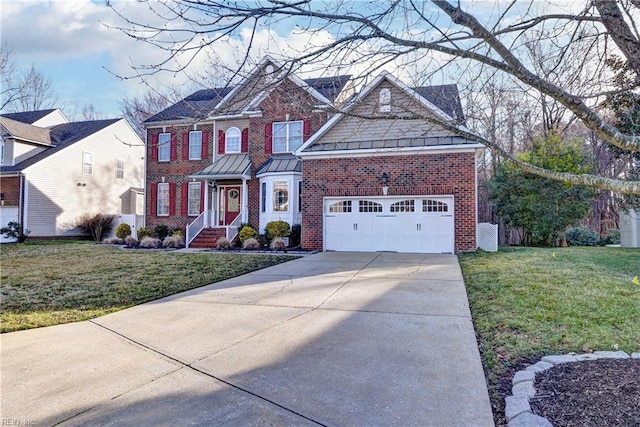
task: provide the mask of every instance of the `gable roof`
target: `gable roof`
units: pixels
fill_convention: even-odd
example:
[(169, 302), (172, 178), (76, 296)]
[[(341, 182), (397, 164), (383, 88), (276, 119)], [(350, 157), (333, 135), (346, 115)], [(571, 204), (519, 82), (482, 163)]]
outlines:
[(45, 130), (49, 133), (51, 140), (51, 147), (12, 166), (4, 166), (0, 167), (0, 172), (18, 171), (22, 170), (77, 142), (123, 119), (110, 119), (106, 120), (100, 120), (76, 122), (61, 124)]
[[(250, 82), (253, 78), (257, 76), (266, 65), (272, 64), (279, 70), (283, 68), (267, 55), (239, 84), (232, 87), (204, 89), (190, 95), (173, 105), (147, 119), (143, 123), (147, 124), (151, 123), (187, 120), (201, 120), (216, 114), (221, 115), (240, 114), (256, 105), (270, 89), (260, 89), (257, 96), (248, 97), (240, 108), (236, 107), (230, 110), (228, 106), (233, 100), (235, 95)], [(302, 80), (294, 74), (279, 76), (283, 79), (289, 79), (323, 103), (332, 103), (336, 98), (350, 79), (351, 75), (343, 75), (332, 77), (325, 77)]]
[(439, 147), (457, 145), (482, 146), (479, 144), (463, 137), (453, 136), (431, 136), (426, 133), (418, 138), (397, 138), (372, 141), (341, 141), (329, 143), (319, 143), (322, 137), (341, 120), (357, 105), (361, 102), (377, 87), (386, 80), (444, 121), (455, 122), (457, 126), (463, 128), (465, 124), (459, 120), (464, 118), (456, 85), (446, 85), (418, 88), (411, 88), (407, 86), (388, 72), (384, 71), (348, 103), (344, 111), (334, 116), (322, 126), (320, 130), (314, 134), (296, 151), (295, 155), (303, 155), (309, 153), (354, 150), (387, 150), (410, 149), (424, 147)]
[(37, 121), (51, 113), (57, 110), (55, 109), (47, 109), (45, 110), (30, 111), (24, 112), (10, 113), (2, 114), (1, 116), (17, 121), (28, 124), (32, 124)]
[(51, 145), (50, 133), (48, 129), (39, 127), (2, 116), (0, 118), (0, 124), (6, 132), (2, 132), (3, 137), (9, 136), (23, 141), (45, 145)]

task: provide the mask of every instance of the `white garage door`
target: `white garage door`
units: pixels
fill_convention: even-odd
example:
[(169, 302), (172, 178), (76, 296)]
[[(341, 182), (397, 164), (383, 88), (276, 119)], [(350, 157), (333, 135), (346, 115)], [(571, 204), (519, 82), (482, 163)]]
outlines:
[(395, 196), (391, 197), (325, 198), (324, 205), (324, 250), (345, 251), (362, 251), (366, 252), (385, 251), (420, 253), (454, 253), (454, 200), (452, 196)]

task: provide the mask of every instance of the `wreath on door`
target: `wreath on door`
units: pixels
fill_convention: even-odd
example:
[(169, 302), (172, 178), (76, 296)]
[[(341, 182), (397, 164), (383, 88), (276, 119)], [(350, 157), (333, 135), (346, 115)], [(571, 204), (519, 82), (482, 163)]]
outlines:
[(239, 191), (234, 189), (229, 192), (229, 197), (232, 199), (237, 199), (239, 196)]

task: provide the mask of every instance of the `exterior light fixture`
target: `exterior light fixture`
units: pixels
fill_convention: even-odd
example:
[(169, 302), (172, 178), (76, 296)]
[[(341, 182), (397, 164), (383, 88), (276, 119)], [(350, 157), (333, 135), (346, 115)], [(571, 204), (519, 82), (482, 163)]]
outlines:
[(383, 194), (385, 197), (388, 193), (388, 188), (389, 176), (387, 172), (385, 172), (382, 174), (381, 181), (383, 186), (382, 187)]

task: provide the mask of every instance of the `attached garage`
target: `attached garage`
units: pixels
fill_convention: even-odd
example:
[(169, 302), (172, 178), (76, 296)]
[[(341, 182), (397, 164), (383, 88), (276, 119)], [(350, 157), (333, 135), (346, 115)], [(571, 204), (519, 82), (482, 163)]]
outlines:
[(375, 196), (373, 197), (325, 197), (323, 213), (324, 249), (336, 251), (362, 251), (367, 252), (386, 251), (416, 253), (454, 253), (454, 196)]

